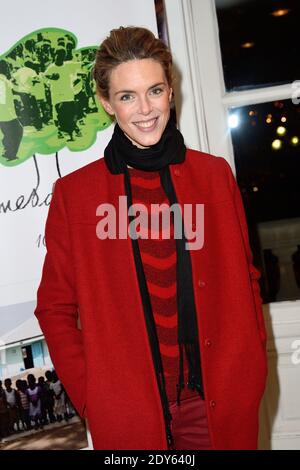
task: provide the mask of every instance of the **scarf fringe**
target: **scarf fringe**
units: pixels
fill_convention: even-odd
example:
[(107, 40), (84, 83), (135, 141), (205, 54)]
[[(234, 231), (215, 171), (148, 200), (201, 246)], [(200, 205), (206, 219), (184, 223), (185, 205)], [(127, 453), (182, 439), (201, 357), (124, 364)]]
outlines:
[(177, 405), (180, 406), (180, 399), (182, 388), (183, 390), (185, 385), (184, 380), (184, 364), (183, 360), (184, 350), (184, 346), (183, 344), (179, 344), (179, 373), (178, 382), (176, 386), (177, 390)]
[(180, 343), (179, 346), (179, 372), (178, 383), (176, 384), (177, 392), (177, 405), (180, 406), (180, 401), (181, 393), (185, 386), (184, 375), (184, 350), (188, 365), (188, 380), (186, 384), (190, 390), (196, 390), (202, 399), (204, 400), (204, 390), (202, 381), (202, 377), (200, 365), (200, 362), (196, 361), (198, 356), (200, 360), (199, 348), (197, 343), (195, 344), (190, 343), (184, 344)]

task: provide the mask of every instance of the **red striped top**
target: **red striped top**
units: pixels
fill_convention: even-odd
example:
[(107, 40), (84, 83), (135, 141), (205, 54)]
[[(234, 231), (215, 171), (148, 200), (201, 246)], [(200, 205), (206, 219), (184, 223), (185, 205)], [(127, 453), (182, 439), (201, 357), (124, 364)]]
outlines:
[[(142, 217), (135, 215), (135, 220), (139, 219), (141, 223), (136, 225), (136, 230), (140, 237), (138, 241), (153, 312), (155, 321), (165, 375), (167, 396), (170, 401), (176, 401), (176, 387), (179, 371), (179, 348), (177, 342), (177, 308), (176, 285), (176, 243), (174, 237), (172, 219), (170, 226), (170, 235), (163, 239), (163, 234), (168, 236), (168, 229), (167, 225), (162, 231), (161, 213), (169, 207), (169, 201), (161, 185), (159, 172), (150, 172), (129, 168), (132, 192), (133, 204), (143, 204), (148, 210), (142, 209)], [(151, 227), (151, 214), (157, 213), (157, 209), (150, 206), (154, 204), (165, 204), (165, 208), (161, 207), (158, 231)], [(184, 399), (197, 393), (186, 388), (182, 389), (181, 399)], [(187, 365), (184, 361), (185, 381), (187, 377)]]

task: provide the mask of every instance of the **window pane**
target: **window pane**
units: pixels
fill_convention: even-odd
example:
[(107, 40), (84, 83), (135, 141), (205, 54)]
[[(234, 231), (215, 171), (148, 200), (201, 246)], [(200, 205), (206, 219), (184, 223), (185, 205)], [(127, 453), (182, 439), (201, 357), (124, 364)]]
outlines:
[(254, 257), (254, 263), (263, 273), (261, 285), (264, 302), (300, 299), (300, 136), (300, 106), (293, 105), (292, 101), (286, 100), (236, 108), (230, 110), (229, 119), (234, 149), (237, 178), (243, 197), (249, 228), (249, 234)]
[(262, 86), (266, 86), (291, 82), (300, 77), (299, 63), (298, 58), (300, 10), (300, 0), (215, 0), (219, 27), (219, 32), (225, 82), (227, 91)]

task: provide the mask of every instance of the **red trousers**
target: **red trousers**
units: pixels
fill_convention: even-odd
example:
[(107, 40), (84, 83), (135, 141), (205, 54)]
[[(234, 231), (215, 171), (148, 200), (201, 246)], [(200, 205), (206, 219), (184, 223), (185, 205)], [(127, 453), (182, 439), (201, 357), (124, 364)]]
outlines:
[(205, 404), (205, 401), (198, 396), (187, 398), (182, 400), (179, 407), (176, 402), (169, 402), (171, 416), (172, 414), (171, 428), (174, 440), (173, 449), (171, 450), (212, 450), (208, 427)]

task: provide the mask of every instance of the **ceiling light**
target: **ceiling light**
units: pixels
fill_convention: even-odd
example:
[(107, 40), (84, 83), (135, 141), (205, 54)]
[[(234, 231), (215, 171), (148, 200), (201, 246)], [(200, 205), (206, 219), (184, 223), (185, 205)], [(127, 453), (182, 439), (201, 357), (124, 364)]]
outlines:
[(299, 144), (299, 140), (298, 136), (293, 136), (291, 139), (291, 140), (292, 145), (296, 145), (295, 146)]
[(278, 10), (274, 10), (271, 14), (272, 16), (277, 17), (281, 17), (287, 15), (290, 11), (290, 9), (276, 9)]
[(242, 43), (241, 46), (243, 48), (247, 49), (251, 48), (255, 46), (255, 43), (253, 42), (244, 42), (246, 43)]
[(272, 143), (272, 147), (274, 150), (278, 150), (282, 148), (282, 141), (279, 139), (275, 139)]
[(277, 129), (277, 134), (281, 136), (285, 135), (286, 133), (286, 128), (283, 126), (279, 126)]
[(229, 114), (228, 123), (229, 127), (233, 129), (238, 127), (239, 123), (239, 118), (237, 114), (231, 114), (230, 116)]

